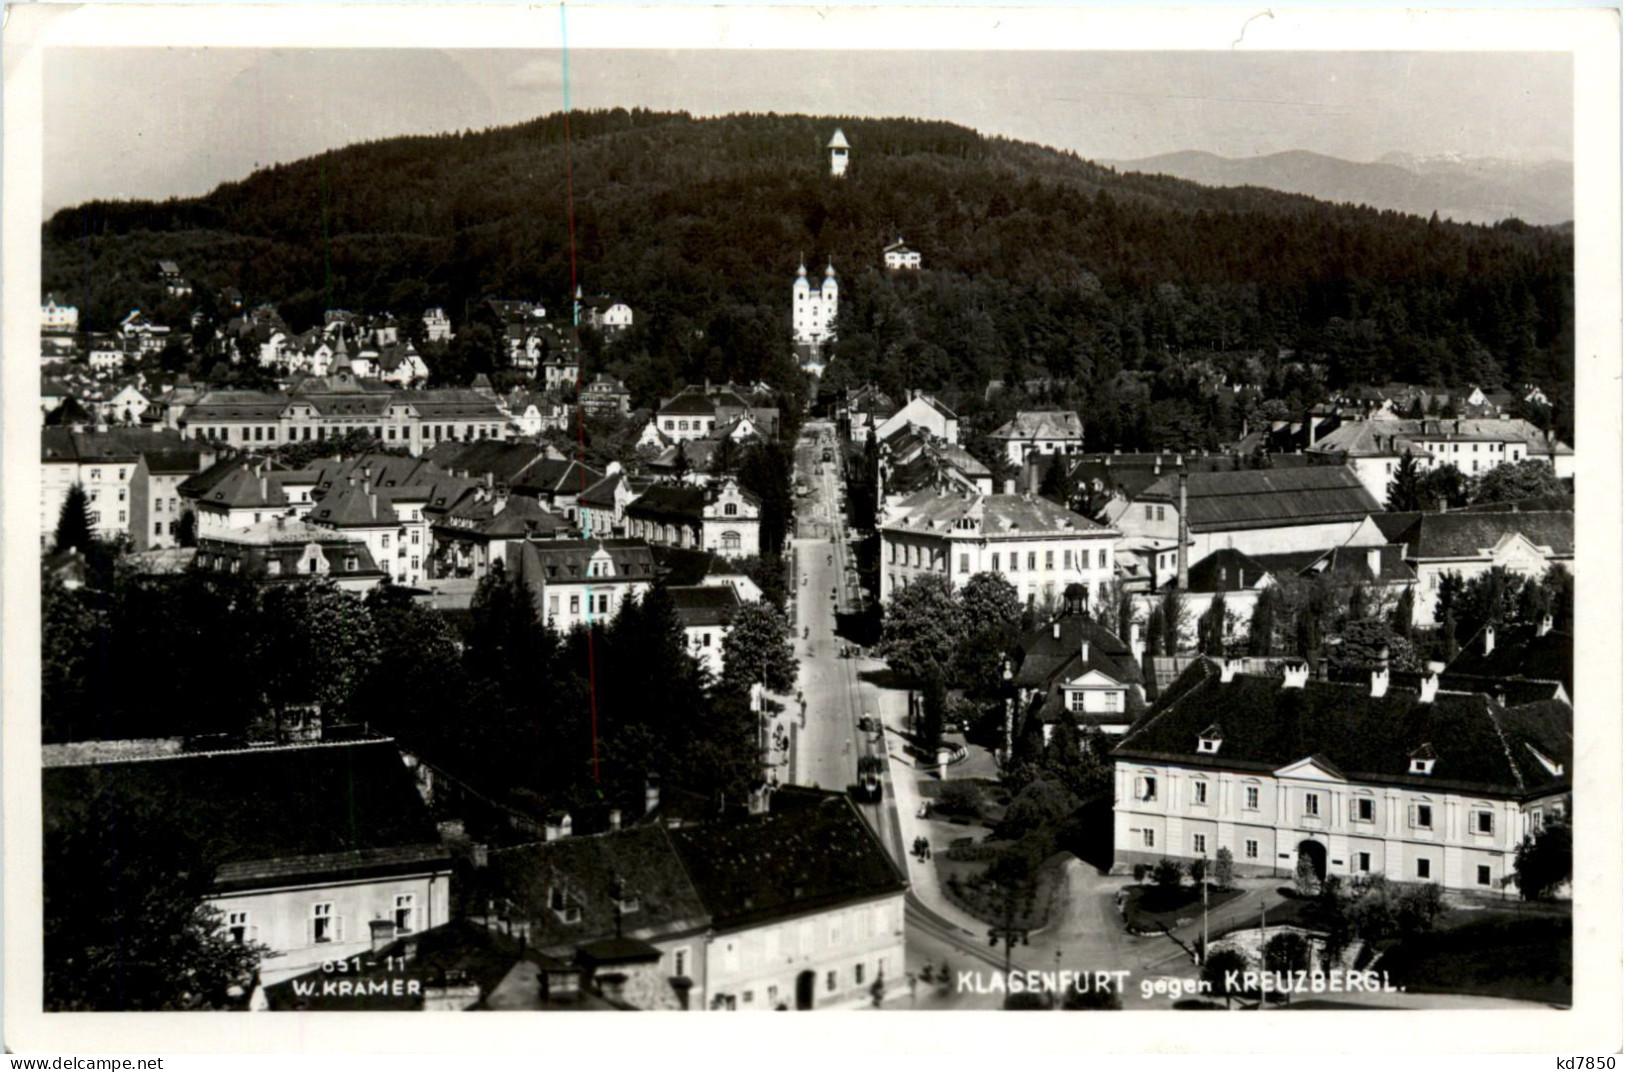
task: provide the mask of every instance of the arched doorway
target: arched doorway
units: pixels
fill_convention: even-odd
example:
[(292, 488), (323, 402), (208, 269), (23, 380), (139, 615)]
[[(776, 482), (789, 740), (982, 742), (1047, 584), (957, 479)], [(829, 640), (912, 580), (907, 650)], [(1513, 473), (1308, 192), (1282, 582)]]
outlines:
[(1307, 839), (1300, 842), (1297, 847), (1298, 856), (1300, 860), (1307, 858), (1313, 870), (1314, 877), (1317, 882), (1323, 882), (1327, 874), (1327, 848), (1318, 841)]
[(796, 1009), (800, 1011), (811, 1010), (814, 1004), (816, 977), (814, 972), (809, 969), (798, 974), (796, 982)]

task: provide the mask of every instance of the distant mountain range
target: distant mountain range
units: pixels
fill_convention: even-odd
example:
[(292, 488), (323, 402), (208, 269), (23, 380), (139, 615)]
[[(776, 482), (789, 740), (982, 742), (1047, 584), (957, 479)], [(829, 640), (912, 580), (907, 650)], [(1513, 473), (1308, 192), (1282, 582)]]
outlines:
[(1538, 225), (1557, 225), (1573, 219), (1573, 164), (1561, 161), (1524, 162), (1446, 153), (1426, 156), (1394, 152), (1366, 164), (1304, 151), (1293, 151), (1246, 158), (1228, 158), (1201, 151), (1183, 151), (1136, 160), (1099, 162), (1122, 171), (1162, 174), (1211, 186), (1252, 186), (1305, 195), (1332, 202), (1361, 204), (1425, 216), (1437, 212), (1441, 217), (1464, 223), (1492, 223), (1512, 217)]

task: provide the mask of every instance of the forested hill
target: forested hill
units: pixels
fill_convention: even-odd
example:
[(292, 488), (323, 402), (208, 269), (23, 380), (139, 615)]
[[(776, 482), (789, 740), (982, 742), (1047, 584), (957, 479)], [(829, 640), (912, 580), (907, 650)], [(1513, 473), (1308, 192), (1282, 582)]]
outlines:
[[(484, 296), (537, 298), (562, 310), (572, 279), (565, 165), (572, 176), (577, 273), (587, 293), (614, 293), (635, 307), (640, 326), (604, 356), (652, 382), (704, 375), (753, 375), (788, 353), (789, 289), (799, 253), (815, 274), (832, 259), (842, 286), (840, 373), (965, 390), (997, 377), (1059, 375), (1084, 383), (1166, 366), (1194, 353), (1293, 352), (1325, 362), (1332, 384), (1395, 379), (1492, 386), (1534, 380), (1565, 399), (1572, 376), (1572, 234), (1518, 224), (1464, 226), (1250, 188), (1217, 190), (1163, 177), (1121, 174), (1070, 155), (937, 122), (767, 115), (698, 119), (682, 114), (616, 111), (571, 114), (551, 116), (507, 129), (362, 144), (258, 172), (200, 198), (159, 203), (92, 203), (58, 212), (45, 226), (44, 287), (73, 296), (96, 329), (111, 326), (131, 308), (164, 305), (152, 261), (171, 257), (205, 290), (236, 285), (250, 304), (272, 300), (296, 329), (333, 307), (412, 313), (423, 305), (444, 305), (456, 320)], [(907, 278), (880, 271), (880, 248), (899, 235), (924, 255), (927, 271)], [(853, 146), (847, 178), (830, 179), (824, 145), (838, 123)]]

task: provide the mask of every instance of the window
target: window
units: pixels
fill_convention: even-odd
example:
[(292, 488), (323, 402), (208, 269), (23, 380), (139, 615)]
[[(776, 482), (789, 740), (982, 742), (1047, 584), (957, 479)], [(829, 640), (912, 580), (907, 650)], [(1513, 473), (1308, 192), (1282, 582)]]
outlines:
[(1036, 552), (1028, 552), (1027, 567), (1028, 571), (1036, 571), (1037, 567), (1036, 562)]
[(570, 614), (575, 615), (580, 614), (580, 596), (573, 594), (570, 598)]
[(854, 983), (861, 986), (864, 982), (864, 966), (861, 962), (854, 965)]
[(358, 568), (358, 559), (354, 556), (348, 556), (345, 560), (345, 570), (348, 572), (355, 572)]
[(969, 573), (969, 555), (966, 553), (961, 553), (959, 560), (959, 572), (964, 573)]
[(1009, 571), (1013, 573), (1020, 572), (1020, 557), (1019, 552), (1012, 552), (1009, 557)]
[(1416, 859), (1416, 877), (1419, 879), (1426, 879), (1430, 878), (1431, 863), (1429, 859), (1424, 857)]
[(1136, 790), (1136, 798), (1145, 801), (1151, 801), (1156, 799), (1157, 784), (1155, 776), (1143, 775), (1137, 779)]
[(1487, 865), (1478, 865), (1476, 869), (1476, 876), (1477, 884), (1481, 886), (1487, 886), (1491, 885), (1491, 868)]
[(599, 594), (597, 601), (597, 607), (599, 615), (607, 615), (609, 612), (609, 600), (610, 598), (608, 594)]
[(1358, 797), (1353, 800), (1354, 811), (1353, 818), (1360, 822), (1374, 822), (1374, 799), (1367, 797)]
[(1156, 520), (1160, 522), (1165, 520), (1165, 507), (1161, 506), (1156, 506)]
[(1145, 848), (1155, 848), (1155, 834), (1154, 830), (1148, 828), (1143, 831), (1143, 844)]
[(1000, 572), (1000, 554), (996, 552), (992, 554), (991, 563), (992, 572)]
[(1192, 844), (1193, 852), (1198, 855), (1206, 855), (1206, 838), (1205, 834), (1193, 834)]
[(333, 914), (333, 905), (330, 901), (313, 904), (310, 922), (312, 944), (318, 944), (332, 942), (340, 938), (338, 926), (339, 921)]
[(397, 894), (394, 898), (394, 920), (397, 933), (403, 934), (410, 933), (415, 929), (415, 894)]
[(1085, 710), (1085, 693), (1080, 690), (1074, 690), (1067, 693), (1069, 711), (1076, 713), (1083, 713)]
[(551, 594), (548, 598), (548, 612), (550, 617), (557, 616), (559, 604), (558, 594)]
[(253, 930), (249, 923), (249, 913), (245, 911), (234, 911), (228, 913), (227, 921), (230, 938), (236, 944), (241, 945), (252, 939), (254, 935)]
[(410, 568), (415, 571), (420, 569), (420, 556), (413, 555), (410, 559)]
[(125, 524), (127, 521), (127, 512), (121, 509), (118, 513), (118, 520), (120, 524)]
[(737, 504), (729, 502), (724, 505), (724, 514), (727, 516), (736, 516), (738, 512)]
[(1053, 550), (1046, 550), (1045, 555), (1045, 570), (1054, 570), (1054, 554)]
[(154, 536), (162, 536), (164, 532), (164, 524), (161, 520), (154, 523)]
[(1258, 786), (1245, 786), (1245, 809), (1255, 811), (1259, 809), (1259, 797), (1260, 791)]
[(826, 989), (831, 992), (837, 990), (837, 973), (833, 970), (829, 970), (826, 976)]
[(1432, 810), (1430, 805), (1420, 804), (1412, 806), (1412, 826), (1421, 829), (1432, 829)]
[(775, 985), (770, 985), (767, 989), (767, 999), (770, 1004), (776, 1003), (778, 995), (778, 987)]
[(1063, 568), (1069, 570), (1072, 568), (1072, 554), (1071, 550), (1063, 550)]
[(1205, 805), (1208, 801), (1208, 786), (1206, 782), (1202, 781), (1198, 781), (1193, 784), (1193, 802), (1200, 805)]
[(381, 539), (381, 548), (385, 550), (389, 549), (390, 545), (390, 536), (387, 534), (382, 534)]
[(269, 575), (274, 576), (280, 575), (282, 571), (282, 562), (274, 558), (269, 558), (266, 563), (267, 571)]
[(1306, 816), (1313, 816), (1318, 817), (1320, 813), (1319, 798), (1318, 793), (1308, 793), (1305, 795), (1304, 808), (1304, 812)]
[(1153, 507), (1149, 505), (1144, 506), (1145, 516), (1145, 520), (1153, 520)]
[(1355, 867), (1358, 872), (1363, 873), (1369, 873), (1371, 869), (1371, 857), (1369, 852), (1359, 852), (1355, 854)]
[(1493, 812), (1486, 810), (1479, 810), (1474, 812), (1473, 823), (1473, 829), (1475, 833), (1491, 836), (1494, 832), (1494, 819)]
[(98, 467), (91, 470), (91, 480), (96, 481), (101, 479), (101, 471)]

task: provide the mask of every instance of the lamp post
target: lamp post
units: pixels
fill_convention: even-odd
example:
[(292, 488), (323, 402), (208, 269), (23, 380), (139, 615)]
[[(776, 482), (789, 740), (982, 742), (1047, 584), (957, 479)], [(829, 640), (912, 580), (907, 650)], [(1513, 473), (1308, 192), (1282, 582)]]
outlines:
[(1004, 702), (1005, 706), (1003, 756), (1004, 763), (1009, 764), (1013, 748), (1013, 722), (1014, 710), (1013, 673), (1008, 657), (1003, 662)]

